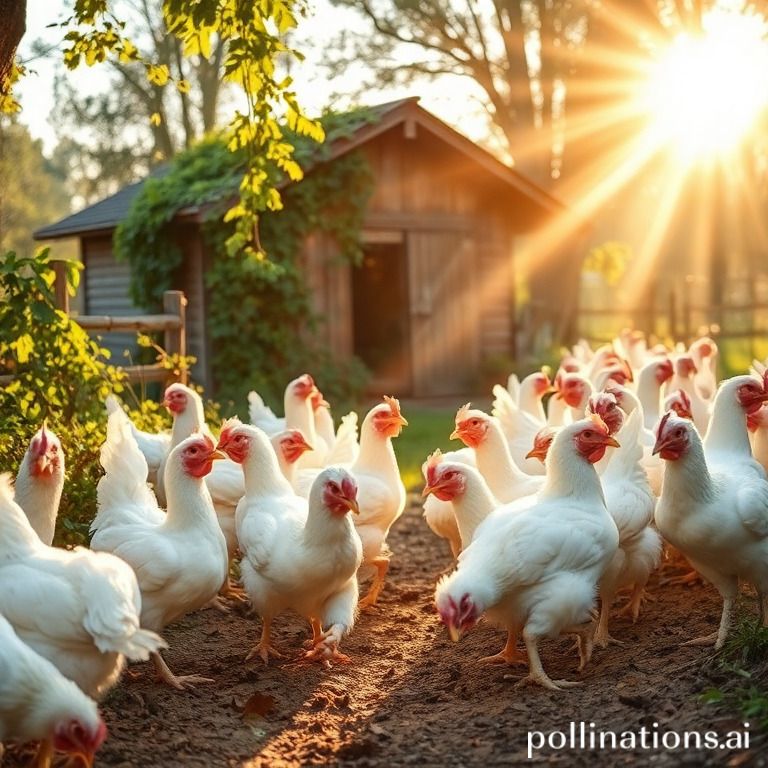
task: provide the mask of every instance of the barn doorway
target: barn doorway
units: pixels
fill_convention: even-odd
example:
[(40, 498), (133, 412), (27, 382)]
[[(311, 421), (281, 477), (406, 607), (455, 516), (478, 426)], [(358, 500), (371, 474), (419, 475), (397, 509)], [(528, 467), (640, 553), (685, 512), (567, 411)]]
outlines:
[(361, 264), (352, 269), (353, 325), (353, 351), (372, 372), (371, 386), (378, 394), (407, 395), (411, 390), (411, 362), (407, 257), (405, 243), (400, 235), (395, 242), (366, 242), (363, 246), (363, 258)]

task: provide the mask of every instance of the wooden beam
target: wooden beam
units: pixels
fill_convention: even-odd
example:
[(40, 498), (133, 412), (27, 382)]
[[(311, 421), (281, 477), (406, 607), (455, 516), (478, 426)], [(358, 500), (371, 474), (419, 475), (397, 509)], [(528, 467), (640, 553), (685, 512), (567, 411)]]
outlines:
[(182, 328), (182, 322), (178, 315), (172, 314), (150, 314), (125, 317), (102, 315), (82, 315), (71, 318), (84, 329), (90, 331), (177, 331)]

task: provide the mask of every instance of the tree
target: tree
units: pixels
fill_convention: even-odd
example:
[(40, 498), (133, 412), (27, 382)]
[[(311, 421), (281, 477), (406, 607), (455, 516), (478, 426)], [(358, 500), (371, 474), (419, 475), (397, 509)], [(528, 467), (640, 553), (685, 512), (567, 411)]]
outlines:
[[(266, 263), (258, 240), (257, 225), (259, 211), (280, 208), (280, 196), (273, 182), (279, 171), (296, 180), (302, 177), (302, 170), (292, 158), (293, 150), (275, 116), (276, 109), (284, 108), (289, 128), (322, 142), (323, 134), (320, 125), (306, 117), (291, 89), (291, 79), (280, 75), (276, 66), (279, 57), (300, 58), (300, 54), (287, 46), (285, 37), (306, 11), (306, 0), (272, 0), (258, 4), (248, 0), (163, 0), (162, 16), (171, 51), (179, 58), (202, 57), (210, 62), (219, 40), (224, 47), (222, 79), (240, 87), (245, 97), (245, 111), (236, 110), (228, 126), (230, 150), (244, 150), (248, 163), (240, 188), (240, 202), (228, 211), (227, 218), (236, 222), (236, 230), (228, 245), (228, 253)], [(162, 62), (143, 58), (137, 46), (125, 33), (126, 23), (113, 15), (110, 0), (75, 0), (72, 15), (62, 24), (67, 30), (65, 37), (64, 62), (70, 68), (110, 61), (123, 65), (138, 62), (143, 66), (146, 78), (153, 86), (162, 87), (171, 82), (182, 95), (190, 90), (187, 79), (173, 79), (170, 67)], [(0, 51), (0, 72), (10, 68), (15, 44)], [(25, 10), (16, 2), (11, 4), (14, 18)]]
[(108, 87), (99, 94), (82, 94), (65, 77), (57, 77), (54, 86), (57, 107), (54, 121), (60, 141), (55, 153), (60, 163), (68, 169), (73, 186), (83, 202), (92, 202), (147, 174), (153, 167), (165, 162), (217, 126), (220, 111), (225, 43), (220, 37), (213, 38), (210, 58), (199, 55), (185, 58), (179, 38), (167, 36), (160, 1), (125, 2), (116, 3), (126, 22), (126, 31), (137, 45), (141, 60), (150, 60), (167, 68), (171, 81), (188, 83), (188, 88), (166, 88), (148, 80), (140, 63), (109, 60), (108, 65), (113, 72)]
[(485, 105), (495, 135), (503, 137), (508, 154), (522, 171), (547, 186), (584, 165), (599, 146), (604, 154), (622, 143), (638, 126), (638, 114), (623, 108), (631, 98), (642, 62), (657, 43), (683, 29), (700, 30), (702, 13), (716, 0), (417, 0), (330, 0), (336, 5), (357, 10), (368, 23), (368, 32), (356, 36), (344, 31), (337, 43), (343, 54), (332, 65), (342, 66), (353, 57), (367, 63), (378, 83), (411, 83), (446, 77), (472, 78), (486, 94)]
[(31, 138), (27, 129), (9, 117), (0, 117), (0, 250), (15, 251), (19, 256), (32, 254), (36, 246), (31, 237), (31, 231), (69, 212), (69, 198), (62, 178), (43, 155), (41, 142)]
[(26, 0), (0, 0), (0, 17), (3, 21), (0, 25), (0, 103), (9, 94), (12, 83), (12, 75), (16, 50), (24, 34), (26, 27)]

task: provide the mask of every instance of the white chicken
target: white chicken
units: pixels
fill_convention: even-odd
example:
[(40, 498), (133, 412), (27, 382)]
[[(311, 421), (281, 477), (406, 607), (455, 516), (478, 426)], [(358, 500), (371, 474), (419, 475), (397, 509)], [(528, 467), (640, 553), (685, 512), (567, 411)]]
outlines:
[[(539, 639), (573, 632), (579, 637), (582, 666), (587, 662), (590, 651), (589, 631), (584, 626), (590, 620), (598, 582), (618, 548), (618, 531), (606, 508), (599, 479), (592, 464), (602, 458), (607, 446), (617, 446), (604, 424), (593, 417), (562, 428), (554, 439), (547, 463), (547, 481), (543, 490), (526, 505), (514, 501), (515, 515), (502, 507), (495, 511), (476, 529), (472, 542), (460, 555), (456, 571), (438, 583), (435, 594), (436, 609), (455, 641), (484, 614), (508, 630), (506, 649), (514, 648), (517, 635), (521, 630), (528, 654), (529, 674), (521, 683), (536, 683), (554, 690), (579, 684), (567, 681), (553, 681), (544, 671), (538, 652)], [(463, 492), (464, 482), (442, 482), (439, 487), (444, 495), (456, 497)]]
[(270, 442), (278, 460), (278, 464), (282, 474), (295, 490), (297, 476), (295, 464), (300, 456), (306, 451), (311, 449), (300, 430), (294, 429), (287, 429), (270, 436)]
[[(632, 594), (625, 609), (636, 621), (642, 603), (645, 587), (651, 574), (659, 565), (661, 554), (661, 538), (651, 526), (656, 501), (645, 472), (641, 465), (643, 451), (639, 441), (642, 425), (640, 412), (636, 409), (627, 419), (616, 435), (620, 446), (612, 453), (600, 478), (605, 497), (606, 506), (617, 527), (619, 534), (619, 547), (600, 583), (601, 613), (594, 641), (604, 647), (611, 641), (608, 626), (611, 605), (617, 594), (623, 587), (632, 587)], [(600, 416), (608, 415), (598, 402), (595, 412)]]
[(674, 372), (672, 361), (668, 358), (663, 356), (657, 356), (648, 361), (638, 372), (636, 394), (642, 406), (645, 429), (654, 430), (660, 418), (661, 387), (673, 376)]
[[(209, 437), (197, 434), (184, 440), (170, 452), (165, 469), (167, 512), (163, 514), (146, 482), (146, 463), (124, 421), (112, 413), (108, 423), (107, 438), (101, 450), (101, 462), (105, 472), (98, 485), (98, 512), (91, 526), (93, 549), (112, 552), (127, 562), (135, 571), (141, 592), (141, 625), (157, 632), (172, 622), (204, 606), (215, 597), (228, 575), (228, 559), (226, 542), (214, 512), (212, 501), (204, 481), (214, 460), (222, 457)], [(198, 676), (175, 676), (158, 652), (153, 652), (152, 657), (161, 680), (178, 690), (211, 680)]]
[(289, 382), (284, 393), (284, 418), (277, 417), (256, 392), (252, 391), (248, 394), (250, 422), (261, 429), (269, 436), (285, 429), (300, 429), (308, 442), (314, 449), (305, 453), (299, 460), (298, 468), (323, 467), (328, 451), (328, 446), (323, 438), (319, 436), (316, 430), (313, 401), (317, 400), (319, 392), (311, 375), (304, 374)]
[(686, 645), (714, 645), (718, 651), (725, 642), (737, 596), (739, 579), (754, 585), (759, 595), (761, 616), (764, 627), (768, 621), (768, 482), (758, 477), (730, 472), (729, 466), (709, 467), (700, 437), (693, 423), (668, 412), (659, 424), (656, 450), (667, 463), (663, 491), (656, 510), (656, 523), (663, 536), (684, 554), (701, 574), (716, 587), (723, 599), (723, 609), (719, 629), (711, 635), (689, 641)]
[(749, 375), (740, 375), (721, 382), (714, 400), (708, 429), (703, 440), (704, 452), (709, 469), (723, 468), (733, 475), (765, 479), (766, 473), (761, 464), (753, 458), (747, 426), (746, 418), (751, 413), (757, 412), (768, 399), (768, 375), (762, 379)]
[(54, 665), (20, 640), (7, 620), (0, 614), (0, 759), (2, 755), (2, 742), (15, 741), (22, 744), (31, 741), (41, 741), (35, 762), (36, 768), (49, 768), (54, 750), (65, 752), (82, 760), (88, 768), (92, 766), (95, 752), (99, 749), (107, 734), (106, 727), (99, 714), (96, 702), (81, 691), (74, 682), (64, 677)]
[(164, 641), (152, 631), (140, 628), (141, 599), (135, 575), (129, 566), (118, 557), (81, 548), (67, 550), (50, 547), (41, 542), (14, 498), (10, 475), (0, 475), (0, 612), (11, 624), (24, 642), (55, 665), (64, 676), (74, 681), (88, 695), (99, 699), (117, 682), (124, 667), (126, 658), (145, 661), (151, 653), (165, 646)]
[(718, 381), (717, 370), (719, 353), (717, 343), (708, 336), (702, 336), (694, 341), (690, 346), (688, 352), (692, 357), (697, 370), (694, 381), (698, 394), (707, 401), (711, 401), (716, 391)]
[(543, 487), (545, 480), (543, 475), (530, 475), (522, 471), (513, 460), (503, 432), (498, 420), (479, 409), (471, 409), (470, 404), (466, 404), (456, 412), (455, 427), (450, 439), (460, 439), (469, 447), (474, 449), (477, 468), (483, 476), (493, 496), (501, 503), (506, 503), (535, 493)]
[[(493, 495), (483, 475), (474, 467), (461, 463), (446, 461), (441, 451), (437, 448), (428, 458), (421, 467), (426, 483), (421, 495), (429, 497), (434, 496), (445, 503), (450, 504), (459, 533), (460, 541), (459, 550), (466, 548), (471, 542), (477, 528), (493, 511), (501, 505), (497, 498)], [(460, 485), (463, 491), (457, 495), (450, 492), (444, 493), (442, 488), (451, 488), (455, 485)]]
[(359, 608), (375, 605), (385, 580), (391, 554), (386, 545), (386, 538), (391, 527), (404, 511), (406, 496), (391, 438), (397, 437), (408, 422), (402, 415), (398, 399), (385, 396), (384, 401), (369, 410), (361, 427), (359, 457), (349, 469), (358, 486), (358, 501), (360, 512), (354, 522), (363, 546), (363, 568), (370, 566), (374, 569), (374, 576), (368, 592), (360, 601)]
[[(171, 432), (151, 433), (138, 429), (134, 423), (129, 419), (130, 426), (132, 435), (144, 457), (148, 466), (148, 475), (147, 479), (153, 486), (157, 487), (159, 473), (162, 464), (170, 449), (171, 439)], [(113, 395), (108, 395), (105, 402), (107, 414), (109, 415), (117, 410), (123, 410), (119, 400)]]
[(155, 486), (155, 493), (160, 505), (164, 507), (166, 502), (164, 470), (170, 451), (195, 432), (203, 434), (213, 440), (213, 436), (205, 420), (203, 401), (197, 392), (191, 388), (181, 383), (175, 383), (167, 387), (164, 393), (163, 404), (171, 414), (173, 419), (171, 434), (166, 450), (162, 457), (158, 471)]
[(18, 470), (15, 486), (15, 500), (24, 511), (31, 525), (43, 543), (52, 545), (58, 511), (64, 483), (65, 464), (63, 451), (58, 436), (43, 425), (32, 438)]
[(543, 469), (538, 462), (526, 460), (525, 456), (532, 442), (534, 436), (545, 423), (520, 408), (504, 387), (495, 384), (492, 391), (494, 396), (492, 412), (493, 416), (497, 418), (508, 444), (510, 454), (512, 459), (520, 470), (532, 475), (543, 475)]
[(688, 409), (695, 424), (700, 434), (705, 434), (708, 426), (710, 415), (710, 402), (699, 394), (695, 382), (695, 377), (697, 370), (694, 360), (689, 354), (683, 354), (676, 357), (673, 362), (674, 375), (667, 383), (666, 391), (667, 395), (679, 390), (685, 392), (688, 398)]
[(288, 609), (293, 609), (309, 620), (313, 631), (312, 648), (306, 657), (326, 662), (347, 659), (338, 650), (341, 639), (353, 628), (358, 600), (357, 570), (362, 560), (362, 545), (347, 512), (358, 513), (357, 486), (347, 471), (339, 467), (323, 469), (313, 484), (308, 502), (296, 495), (280, 471), (275, 454), (265, 433), (253, 426), (230, 420), (223, 427), (218, 446), (243, 467), (246, 493), (238, 506), (236, 515), (238, 535), (243, 556), (241, 567), (243, 582), (254, 607), (263, 619), (262, 637), (246, 658), (258, 655), (267, 663), (269, 655), (283, 655), (271, 645), (271, 625), (275, 616)]
[[(653, 447), (655, 443), (655, 433), (651, 430), (641, 425), (639, 441), (643, 451), (642, 466), (647, 476), (654, 495), (658, 497), (661, 492), (663, 478), (664, 464), (657, 455), (653, 455)], [(620, 408), (628, 415), (636, 411), (640, 414), (641, 424), (645, 425), (645, 418), (642, 403), (636, 394), (628, 388), (619, 386), (613, 382), (609, 382), (606, 391), (614, 395)]]
[[(212, 499), (216, 516), (226, 541), (230, 565), (235, 558), (237, 553), (237, 540), (234, 517), (237, 504), (244, 493), (244, 486), (242, 472), (236, 464), (228, 460), (216, 461), (204, 480)], [(176, 447), (185, 439), (196, 433), (200, 433), (213, 440), (213, 436), (205, 420), (203, 399), (195, 390), (180, 383), (174, 383), (165, 390), (164, 403), (173, 416), (173, 423), (169, 451)], [(224, 597), (234, 599), (243, 599), (241, 590), (232, 583), (228, 575), (220, 594)], [(165, 503), (165, 480), (164, 475), (167, 456), (162, 461), (156, 491), (158, 499)], [(210, 605), (220, 610), (227, 610), (219, 600), (215, 599)]]

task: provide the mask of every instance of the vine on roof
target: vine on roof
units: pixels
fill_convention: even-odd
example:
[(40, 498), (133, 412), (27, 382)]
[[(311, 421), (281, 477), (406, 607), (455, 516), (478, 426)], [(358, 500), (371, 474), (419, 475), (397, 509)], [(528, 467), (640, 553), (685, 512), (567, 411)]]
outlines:
[[(275, 405), (280, 403), (286, 381), (305, 370), (312, 371), (323, 391), (336, 398), (351, 399), (364, 383), (365, 369), (359, 361), (338, 365), (330, 352), (311, 340), (321, 321), (312, 310), (301, 254), (307, 236), (318, 232), (335, 240), (340, 258), (354, 264), (361, 257), (360, 234), (365, 208), (373, 186), (371, 170), (361, 153), (351, 152), (329, 162), (332, 141), (351, 134), (358, 126), (376, 119), (371, 111), (364, 109), (342, 114), (328, 113), (320, 120), (329, 142), (319, 147), (303, 136), (288, 134), (295, 147), (294, 157), (307, 173), (301, 182), (289, 183), (281, 190), (283, 209), (262, 213), (259, 225), (260, 240), (268, 259), (230, 247), (236, 226), (224, 216), (238, 190), (246, 164), (244, 155), (230, 152), (223, 137), (211, 137), (173, 159), (165, 175), (148, 179), (115, 234), (115, 256), (131, 263), (133, 301), (149, 310), (158, 310), (164, 291), (177, 286), (183, 259), (181, 244), (186, 226), (173, 219), (181, 210), (192, 209), (204, 217), (201, 232), (210, 260), (206, 267), (207, 315), (212, 371), (220, 399), (242, 404), (249, 389), (256, 388)], [(275, 172), (276, 186), (284, 179)]]

